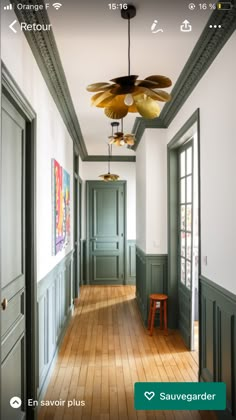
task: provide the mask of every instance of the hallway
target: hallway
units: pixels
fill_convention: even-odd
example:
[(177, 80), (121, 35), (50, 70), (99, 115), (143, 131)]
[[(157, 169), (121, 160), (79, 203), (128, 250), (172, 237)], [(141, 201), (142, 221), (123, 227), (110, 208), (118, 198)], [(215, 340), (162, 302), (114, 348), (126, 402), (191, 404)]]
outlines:
[[(236, 419), (236, 188), (235, 98), (236, 94), (236, 2), (196, 3), (155, 0), (135, 0), (133, 4), (88, 0), (57, 3), (34, 0), (2, 0), (1, 8), (0, 222), (0, 420), (57, 420), (202, 419), (209, 420), (217, 415), (228, 420)], [(187, 409), (210, 408), (224, 413), (204, 411), (139, 411), (134, 409), (134, 384), (143, 381), (145, 390), (135, 395), (145, 409), (153, 408), (148, 397), (154, 390), (146, 389), (146, 381), (170, 387), (191, 386), (222, 387), (219, 405), (186, 405)], [(156, 327), (152, 338), (146, 329), (151, 293), (168, 294), (168, 337)], [(157, 404), (158, 410), (175, 407)]]
[(149, 336), (142, 323), (135, 299), (135, 286), (83, 286), (81, 290), (81, 295), (75, 306), (75, 312), (65, 335), (59, 354), (44, 400), (85, 400), (85, 407), (56, 407), (42, 407), (39, 414), (39, 420), (100, 419), (189, 419), (212, 418), (209, 413), (203, 413), (186, 411), (144, 412), (134, 410), (133, 393), (133, 384), (137, 381), (158, 381), (162, 382), (175, 381), (197, 381), (198, 363), (198, 353), (187, 351), (178, 332), (172, 332), (166, 337), (156, 328), (153, 337)]

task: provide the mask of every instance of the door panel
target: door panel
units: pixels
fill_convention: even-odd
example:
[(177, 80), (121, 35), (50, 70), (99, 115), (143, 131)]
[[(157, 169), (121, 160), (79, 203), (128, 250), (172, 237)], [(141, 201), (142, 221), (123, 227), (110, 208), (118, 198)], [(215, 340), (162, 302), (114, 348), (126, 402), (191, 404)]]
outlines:
[[(1, 268), (1, 277), (2, 281), (1, 298), (8, 300), (5, 308), (1, 307), (1, 387), (2, 391), (1, 400), (1, 412), (2, 418), (8, 418), (16, 420), (24, 418), (25, 414), (25, 325), (25, 186), (25, 171), (24, 167), (25, 155), (25, 121), (9, 101), (3, 95), (2, 106), (2, 150), (1, 183), (2, 198), (1, 203), (1, 229), (0, 244), (2, 253)], [(16, 409), (10, 406), (9, 401), (14, 396), (20, 397), (23, 403), (21, 407)]]
[(119, 197), (118, 195), (119, 191), (115, 188), (110, 188), (107, 190), (103, 188), (98, 188), (93, 190), (93, 204), (94, 208), (93, 217), (93, 236), (103, 238), (101, 237), (109, 238), (118, 235), (119, 223), (118, 215), (119, 207)]
[(2, 153), (3, 157), (2, 162), (2, 195), (3, 199), (2, 208), (2, 221), (4, 221), (1, 228), (3, 241), (2, 254), (2, 287), (6, 286), (14, 279), (22, 275), (23, 270), (22, 263), (22, 203), (22, 154), (23, 146), (22, 127), (18, 125), (16, 121), (7, 113), (3, 111), (2, 122), (2, 133), (3, 137), (2, 148)]
[(109, 281), (116, 280), (119, 276), (119, 257), (117, 256), (111, 256), (105, 255), (107, 256), (94, 256), (93, 261), (93, 267), (94, 271), (93, 273), (94, 281)]
[(186, 344), (189, 349), (192, 349), (192, 338), (193, 334), (192, 327), (192, 301), (193, 297), (192, 278), (193, 233), (193, 141), (191, 140), (179, 149), (179, 231), (178, 233), (179, 237), (178, 262), (179, 272), (178, 285), (179, 307), (179, 328)]
[(124, 206), (124, 183), (120, 182), (116, 182), (111, 184), (107, 184), (101, 181), (88, 181), (87, 185), (88, 189), (88, 218), (89, 222), (88, 231), (88, 252), (89, 256), (88, 261), (89, 265), (88, 270), (88, 276), (90, 284), (123, 284), (124, 280), (124, 219), (125, 215)]
[(3, 362), (1, 367), (2, 383), (2, 396), (1, 394), (2, 403), (1, 407), (2, 419), (6, 419), (17, 420), (24, 418), (24, 412), (22, 411), (22, 407), (16, 408), (12, 408), (9, 403), (10, 399), (14, 396), (20, 396), (23, 401), (22, 394), (24, 390), (22, 386), (22, 377), (24, 377), (24, 332), (15, 343), (10, 352)]

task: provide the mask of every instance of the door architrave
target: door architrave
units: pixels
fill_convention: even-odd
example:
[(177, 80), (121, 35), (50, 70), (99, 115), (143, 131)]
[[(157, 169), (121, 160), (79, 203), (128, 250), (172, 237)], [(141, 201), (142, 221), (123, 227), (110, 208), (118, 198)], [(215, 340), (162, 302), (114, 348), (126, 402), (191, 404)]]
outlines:
[[(86, 208), (87, 206), (86, 213), (86, 284), (90, 286), (89, 265), (89, 187), (93, 182), (106, 184), (104, 181), (96, 180), (88, 180), (90, 181), (86, 181)], [(126, 271), (126, 263), (127, 241), (127, 181), (123, 180), (125, 181), (115, 181), (116, 185), (122, 185), (124, 188), (124, 247), (123, 251), (124, 267), (124, 273), (123, 284), (125, 285), (127, 284)]]
[[(168, 293), (170, 303), (168, 313), (168, 324), (171, 328), (176, 329), (178, 320), (178, 220), (176, 216), (178, 212), (178, 150), (191, 135), (191, 131), (194, 126), (197, 130), (197, 146), (198, 150), (197, 152), (199, 157), (198, 162), (198, 190), (199, 210), (198, 214), (199, 226), (199, 276), (201, 273), (201, 227), (200, 211), (201, 207), (200, 194), (200, 132), (200, 111), (198, 108), (180, 129), (173, 138), (167, 145), (167, 190), (168, 226)], [(199, 361), (201, 357), (201, 338), (199, 334)], [(199, 316), (199, 332), (201, 329), (201, 320)]]
[[(1, 94), (5, 96), (23, 117), (26, 122), (26, 151), (25, 158), (26, 162), (25, 175), (26, 180), (25, 191), (26, 191), (25, 216), (27, 221), (25, 235), (27, 255), (26, 262), (26, 276), (25, 280), (26, 292), (26, 346), (28, 354), (26, 360), (26, 400), (31, 399), (37, 400), (38, 376), (38, 354), (37, 308), (37, 297), (36, 244), (36, 118), (36, 113), (17, 84), (7, 68), (3, 62), (1, 62)], [(36, 412), (34, 407), (27, 407), (27, 419), (36, 420)], [(1, 157), (1, 146), (0, 148), (0, 159)], [(2, 194), (0, 189), (0, 200)], [(0, 287), (1, 285), (1, 277), (0, 279)]]

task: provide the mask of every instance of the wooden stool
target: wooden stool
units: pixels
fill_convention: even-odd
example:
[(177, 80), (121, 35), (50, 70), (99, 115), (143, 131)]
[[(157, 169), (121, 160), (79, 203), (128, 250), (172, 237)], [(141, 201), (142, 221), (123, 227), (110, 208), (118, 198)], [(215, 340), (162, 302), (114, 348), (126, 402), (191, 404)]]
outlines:
[(152, 294), (149, 296), (150, 300), (150, 305), (148, 321), (148, 330), (150, 330), (150, 335), (152, 335), (154, 326), (155, 316), (156, 310), (160, 310), (160, 329), (162, 329), (163, 327), (163, 314), (164, 316), (164, 327), (165, 334), (168, 334), (167, 323), (167, 302), (168, 296), (164, 294)]

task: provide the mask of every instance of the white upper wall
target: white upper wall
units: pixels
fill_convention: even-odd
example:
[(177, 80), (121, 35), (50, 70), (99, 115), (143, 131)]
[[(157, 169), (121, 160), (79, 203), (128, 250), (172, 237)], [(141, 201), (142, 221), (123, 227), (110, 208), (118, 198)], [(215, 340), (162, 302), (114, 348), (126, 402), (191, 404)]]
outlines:
[[(232, 292), (236, 294), (236, 267), (235, 263), (236, 247), (236, 167), (235, 114), (236, 80), (236, 33), (234, 33), (219, 54), (186, 102), (171, 125), (168, 130), (168, 143), (196, 109), (200, 107), (200, 160), (201, 170), (200, 174), (201, 180), (201, 241), (202, 263), (202, 274), (211, 280)], [(207, 255), (207, 265), (203, 263)]]
[(166, 129), (161, 129), (157, 130), (153, 129), (148, 129), (146, 132), (146, 139), (147, 155), (148, 157), (146, 165), (147, 189), (146, 203), (147, 207), (147, 216), (146, 227), (147, 231), (146, 238), (146, 254), (167, 254), (167, 201), (165, 198), (167, 195), (166, 191), (167, 185), (166, 181), (167, 173), (167, 159), (166, 136)]
[[(135, 163), (131, 162), (111, 162), (111, 172), (119, 175), (121, 180), (127, 180), (127, 239), (136, 239), (136, 187), (135, 183), (136, 173)], [(107, 162), (80, 162), (80, 175), (83, 181), (89, 180), (93, 180), (100, 181), (99, 175), (107, 172)], [(83, 223), (82, 237), (85, 238), (86, 234), (85, 229), (85, 223)], [(85, 212), (83, 209), (82, 214), (84, 215), (83, 220), (85, 222)], [(85, 182), (83, 186), (85, 195)]]
[(146, 251), (146, 203), (147, 195), (146, 188), (147, 190), (146, 175), (146, 131), (143, 136), (136, 152), (136, 190), (137, 194), (136, 201), (136, 244), (141, 250)]
[[(2, 59), (15, 80), (37, 114), (37, 131), (36, 136), (37, 148), (36, 146), (37, 160), (36, 164), (37, 172), (37, 197), (36, 201), (37, 205), (37, 281), (41, 280), (72, 248), (73, 220), (73, 146), (72, 141), (46, 85), (26, 40), (24, 35), (19, 31), (15, 35), (8, 27), (8, 23), (4, 17), (1, 30), (2, 40), (1, 38)], [(51, 161), (52, 157), (56, 159), (70, 175), (71, 207), (71, 242), (66, 249), (60, 252), (56, 256), (52, 256), (52, 206), (51, 183)]]
[(167, 158), (166, 139), (166, 130), (162, 129), (147, 129), (139, 145), (136, 156), (137, 174), (136, 182), (137, 186), (137, 246), (147, 254), (167, 254), (167, 215), (166, 192), (166, 178), (167, 174), (166, 163)]

